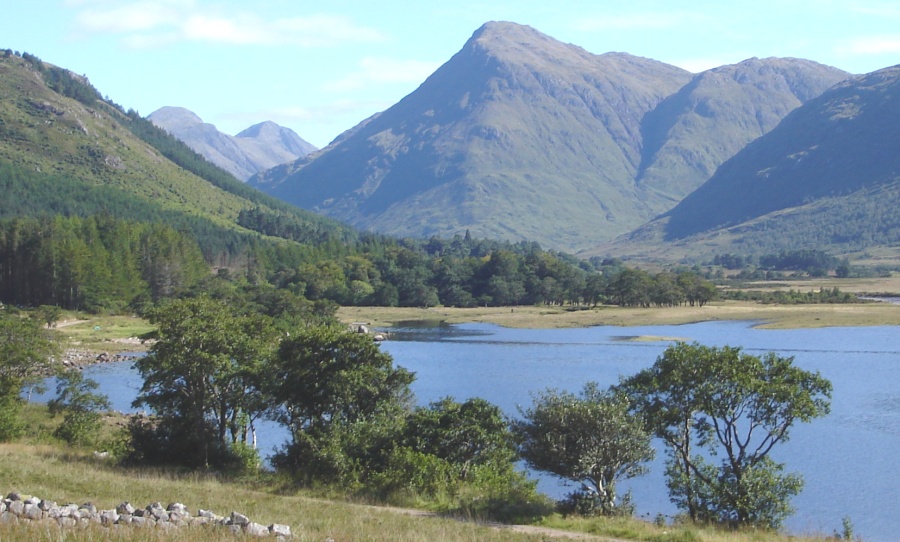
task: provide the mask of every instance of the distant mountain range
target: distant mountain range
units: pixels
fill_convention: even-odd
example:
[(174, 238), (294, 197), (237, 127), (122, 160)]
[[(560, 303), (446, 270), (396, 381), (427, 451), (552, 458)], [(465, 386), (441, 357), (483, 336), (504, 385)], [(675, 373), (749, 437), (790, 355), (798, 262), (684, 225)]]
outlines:
[(233, 136), (222, 133), (214, 125), (204, 122), (199, 116), (187, 109), (179, 107), (163, 107), (147, 116), (152, 122), (170, 133), (211, 162), (244, 181), (254, 174), (286, 162), (290, 162), (314, 152), (317, 148), (304, 140), (293, 131), (270, 121), (257, 124)]
[(585, 255), (621, 255), (670, 259), (675, 255), (723, 252), (754, 253), (811, 247), (843, 254), (876, 246), (900, 246), (900, 65), (846, 80), (792, 112), (775, 129), (754, 141), (718, 168), (714, 176), (662, 217), (615, 241), (587, 251)]
[(708, 179), (718, 166), (751, 141), (773, 129), (787, 113), (849, 76), (834, 68), (800, 59), (754, 59), (694, 75), (674, 66), (622, 53), (592, 54), (576, 46), (562, 43), (529, 27), (511, 23), (488, 23), (477, 31), (462, 49), (412, 93), (394, 106), (354, 127), (321, 151), (254, 176), (248, 183), (282, 199), (367, 229), (402, 236), (448, 236), (468, 230), (474, 235), (512, 240), (533, 240), (547, 247), (572, 251), (589, 247), (634, 229), (664, 212)]

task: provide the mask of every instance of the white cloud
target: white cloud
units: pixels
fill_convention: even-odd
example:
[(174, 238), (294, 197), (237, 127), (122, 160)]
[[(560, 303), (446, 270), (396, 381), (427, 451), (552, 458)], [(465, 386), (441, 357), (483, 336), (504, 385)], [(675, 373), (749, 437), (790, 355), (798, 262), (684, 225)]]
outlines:
[(323, 86), (324, 90), (334, 92), (344, 92), (362, 89), (372, 84), (399, 83), (421, 83), (439, 67), (441, 63), (412, 60), (371, 57), (365, 57), (360, 62), (358, 70), (341, 79), (327, 83)]
[(152, 30), (162, 26), (173, 26), (179, 21), (182, 11), (187, 7), (184, 2), (169, 2), (137, 2), (130, 4), (85, 9), (77, 14), (75, 21), (79, 29), (92, 33), (123, 33)]
[(196, 0), (142, 0), (111, 4), (92, 2), (87, 6), (87, 0), (68, 0), (69, 5), (79, 7), (74, 21), (79, 34), (122, 34), (122, 44), (132, 48), (146, 48), (162, 46), (181, 41), (187, 41), (247, 45), (292, 45), (304, 47), (326, 47), (348, 42), (380, 42), (386, 38), (375, 29), (359, 25), (345, 17), (325, 14), (267, 19), (246, 11), (227, 10), (202, 3)]
[(854, 39), (847, 42), (842, 46), (838, 48), (838, 53), (853, 55), (900, 54), (900, 35), (884, 35), (880, 36), (867, 36)]

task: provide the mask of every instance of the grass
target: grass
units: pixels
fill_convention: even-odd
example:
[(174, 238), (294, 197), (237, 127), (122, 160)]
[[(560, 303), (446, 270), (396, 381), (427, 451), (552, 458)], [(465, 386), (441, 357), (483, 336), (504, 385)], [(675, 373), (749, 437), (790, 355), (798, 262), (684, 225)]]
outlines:
[[(286, 479), (270, 473), (251, 478), (231, 479), (212, 473), (197, 473), (160, 469), (129, 469), (93, 457), (92, 448), (69, 448), (49, 436), (61, 418), (48, 418), (45, 406), (32, 404), (24, 407), (23, 418), (31, 429), (23, 441), (0, 444), (0, 493), (18, 491), (63, 503), (91, 503), (101, 509), (113, 508), (125, 500), (140, 508), (154, 502), (182, 502), (195, 514), (200, 507), (225, 516), (236, 510), (260, 524), (280, 523), (289, 525), (297, 540), (320, 542), (329, 538), (340, 542), (386, 540), (412, 542), (441, 541), (474, 541), (503, 542), (560, 540), (564, 539), (723, 542), (750, 542), (758, 540), (821, 540), (825, 538), (782, 536), (775, 533), (735, 532), (681, 525), (664, 527), (630, 518), (563, 518), (558, 515), (548, 516), (539, 525), (521, 526), (485, 524), (469, 519), (452, 519), (417, 510), (391, 508), (337, 499), (320, 498), (318, 494), (298, 489)], [(106, 540), (199, 542), (243, 539), (218, 529), (194, 528), (164, 532), (153, 529), (108, 529), (100, 526), (63, 530), (51, 525), (22, 525), (0, 524), (0, 542), (24, 540), (55, 542), (67, 541), (82, 542)], [(100, 431), (99, 440), (109, 438), (118, 428), (116, 421), (109, 418)]]
[(147, 321), (135, 316), (115, 315), (89, 315), (78, 313), (66, 313), (56, 326), (62, 348), (82, 349), (94, 353), (107, 352), (114, 353), (128, 351), (143, 350), (147, 347), (141, 344), (137, 337), (154, 329)]
[(827, 305), (764, 305), (753, 302), (721, 301), (701, 307), (639, 308), (604, 306), (582, 310), (571, 310), (565, 307), (546, 306), (473, 308), (469, 309), (444, 307), (426, 308), (378, 307), (341, 307), (337, 314), (342, 322), (367, 322), (376, 327), (390, 326), (402, 321), (433, 321), (453, 324), (471, 322), (486, 322), (508, 327), (537, 329), (542, 328), (584, 327), (601, 325), (632, 326), (675, 325), (706, 321), (753, 321), (763, 328), (801, 328), (849, 326), (900, 325), (900, 306), (880, 303)]

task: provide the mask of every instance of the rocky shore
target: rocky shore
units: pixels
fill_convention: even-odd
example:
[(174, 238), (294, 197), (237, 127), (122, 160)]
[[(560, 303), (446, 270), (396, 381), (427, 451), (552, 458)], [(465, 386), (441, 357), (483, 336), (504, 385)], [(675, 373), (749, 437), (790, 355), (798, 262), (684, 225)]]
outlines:
[(135, 354), (123, 353), (112, 354), (105, 352), (98, 354), (93, 353), (86, 350), (70, 348), (66, 350), (61, 357), (60, 361), (64, 367), (69, 368), (79, 369), (89, 365), (100, 363), (110, 363), (126, 361), (132, 361), (139, 356)]

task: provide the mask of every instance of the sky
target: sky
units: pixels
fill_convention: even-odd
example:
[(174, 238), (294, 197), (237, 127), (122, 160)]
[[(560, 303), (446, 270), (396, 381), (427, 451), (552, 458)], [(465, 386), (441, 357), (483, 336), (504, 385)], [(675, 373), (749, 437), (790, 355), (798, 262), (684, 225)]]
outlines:
[(183, 106), (230, 135), (268, 119), (290, 128), (315, 146), (323, 147), (345, 130), (402, 99), (456, 53), (482, 24), (489, 21), (509, 21), (528, 25), (545, 34), (597, 54), (615, 51), (651, 58), (697, 72), (754, 57), (794, 57), (812, 60), (858, 74), (900, 64), (900, 0), (681, 0), (448, 0), (329, 0), (0, 0), (0, 47), (33, 54), (43, 60), (87, 76), (95, 87), (115, 102), (146, 115), (163, 106)]

